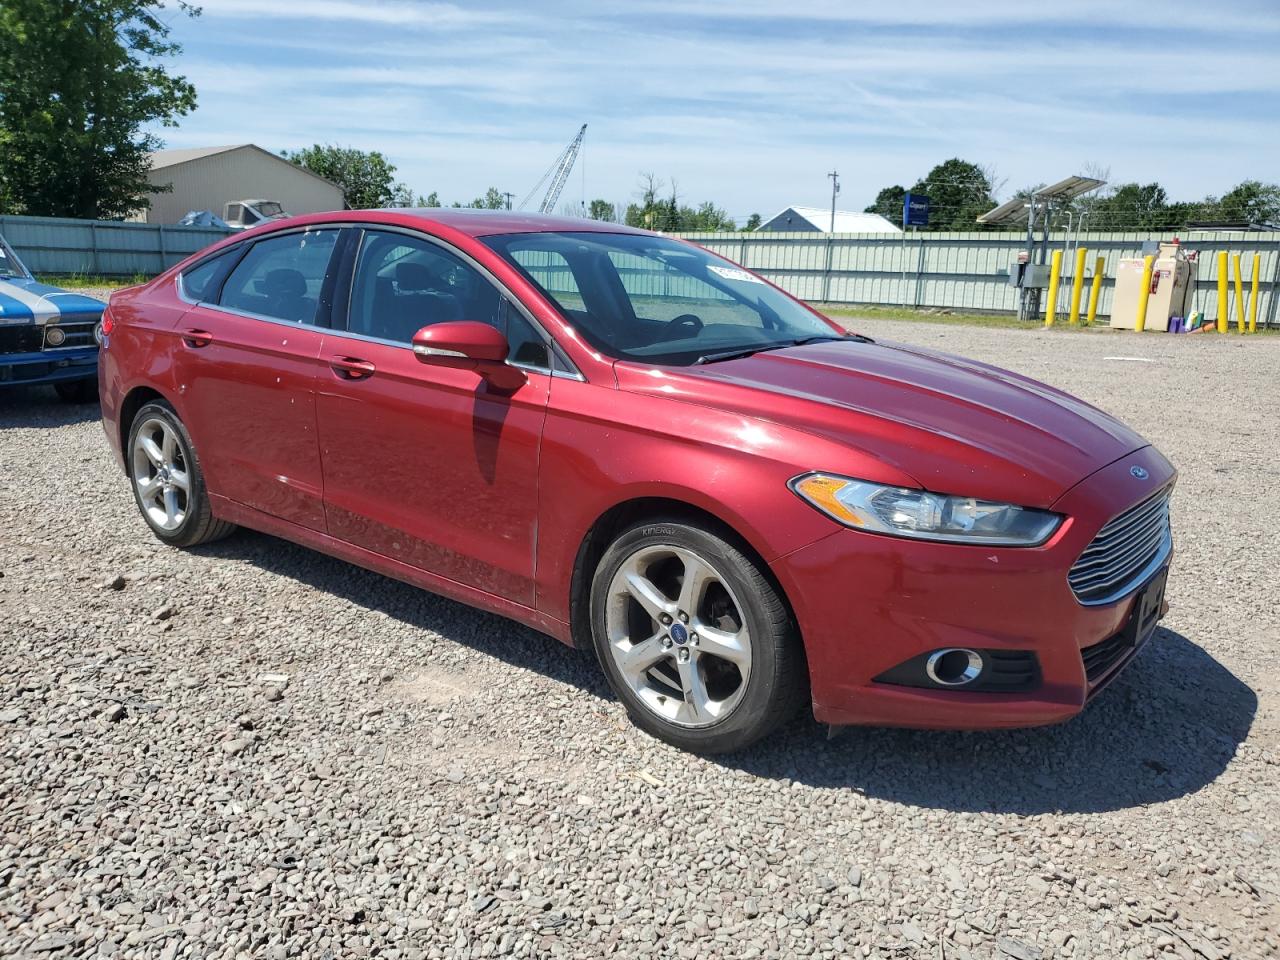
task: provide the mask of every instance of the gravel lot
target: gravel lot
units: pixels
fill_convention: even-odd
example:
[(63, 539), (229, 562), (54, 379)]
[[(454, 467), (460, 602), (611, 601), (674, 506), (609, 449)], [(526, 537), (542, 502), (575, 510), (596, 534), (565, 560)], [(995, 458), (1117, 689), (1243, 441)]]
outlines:
[(834, 739), (805, 717), (745, 756), (710, 761), (681, 754), (634, 731), (589, 657), (511, 623), (248, 531), (188, 554), (162, 547), (149, 535), (107, 450), (94, 407), (62, 407), (45, 388), (0, 397), (0, 955), (174, 957), (585, 957), (1179, 958), (1270, 957), (1280, 952), (1280, 618), (1275, 579), (1280, 562), (1280, 510), (1252, 495), (1280, 483), (1279, 339), (994, 330), (881, 321), (854, 324), (872, 336), (915, 341), (985, 359), (1050, 381), (1124, 416), (1182, 469), (1174, 510), (1178, 550), (1168, 592), (1173, 608), (1153, 645), (1079, 718), (1058, 728), (986, 734), (851, 730)]

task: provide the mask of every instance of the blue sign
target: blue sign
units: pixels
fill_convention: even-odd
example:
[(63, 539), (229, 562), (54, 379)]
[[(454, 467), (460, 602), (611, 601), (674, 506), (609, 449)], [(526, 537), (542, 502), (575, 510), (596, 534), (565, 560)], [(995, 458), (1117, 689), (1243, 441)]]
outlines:
[(903, 227), (912, 226), (927, 226), (929, 221), (930, 200), (927, 196), (908, 193), (904, 196), (902, 220)]

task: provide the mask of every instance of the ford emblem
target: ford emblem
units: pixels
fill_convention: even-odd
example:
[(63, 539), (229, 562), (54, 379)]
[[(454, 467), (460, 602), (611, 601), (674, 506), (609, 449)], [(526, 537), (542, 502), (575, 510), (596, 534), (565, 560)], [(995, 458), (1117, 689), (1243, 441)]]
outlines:
[(1132, 476), (1140, 480), (1144, 480), (1148, 478), (1149, 474), (1147, 470), (1140, 466), (1131, 466), (1130, 471)]

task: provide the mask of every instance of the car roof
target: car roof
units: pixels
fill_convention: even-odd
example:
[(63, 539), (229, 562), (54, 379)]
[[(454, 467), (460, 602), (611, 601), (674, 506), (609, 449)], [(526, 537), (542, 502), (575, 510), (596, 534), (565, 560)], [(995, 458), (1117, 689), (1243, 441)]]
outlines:
[(393, 223), (410, 226), (434, 224), (473, 237), (520, 233), (575, 232), (619, 233), (657, 236), (652, 232), (605, 221), (504, 210), (483, 210), (467, 208), (385, 208), (312, 214), (274, 222), (272, 229), (287, 228), (290, 223), (308, 223), (352, 221)]

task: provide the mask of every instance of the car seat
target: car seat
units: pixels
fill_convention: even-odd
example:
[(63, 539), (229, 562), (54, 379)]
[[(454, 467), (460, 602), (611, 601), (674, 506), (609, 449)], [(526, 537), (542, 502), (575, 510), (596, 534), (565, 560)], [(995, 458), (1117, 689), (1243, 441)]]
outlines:
[(307, 286), (305, 278), (301, 272), (294, 269), (283, 268), (271, 270), (267, 273), (262, 284), (262, 291), (267, 300), (267, 311), (269, 315), (294, 322), (309, 322), (314, 319), (315, 302), (306, 296)]

